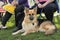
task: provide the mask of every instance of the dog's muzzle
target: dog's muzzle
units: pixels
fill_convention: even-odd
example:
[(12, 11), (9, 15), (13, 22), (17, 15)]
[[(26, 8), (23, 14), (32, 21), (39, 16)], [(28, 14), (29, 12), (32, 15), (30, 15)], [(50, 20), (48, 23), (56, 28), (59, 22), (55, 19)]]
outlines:
[(32, 16), (30, 16), (30, 20), (33, 20), (35, 18)]

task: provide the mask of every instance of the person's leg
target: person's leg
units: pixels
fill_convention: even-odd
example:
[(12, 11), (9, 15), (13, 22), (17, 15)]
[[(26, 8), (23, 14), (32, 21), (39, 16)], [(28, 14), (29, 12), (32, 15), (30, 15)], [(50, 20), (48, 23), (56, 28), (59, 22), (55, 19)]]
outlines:
[(40, 14), (41, 11), (40, 8), (37, 7), (37, 14)]
[(44, 12), (47, 19), (48, 20), (52, 22), (53, 20), (53, 15), (56, 10), (56, 5), (53, 3), (49, 4), (48, 5), (44, 7)]
[(2, 26), (1, 28), (7, 28), (5, 26), (7, 22), (11, 16), (12, 14), (8, 12), (6, 12), (6, 13), (2, 18), (2, 24), (1, 22)]
[(20, 5), (16, 7), (15, 11), (15, 15), (16, 27), (13, 32), (15, 33), (16, 32), (21, 29), (22, 29), (22, 22), (24, 18), (24, 6), (22, 5)]
[(1, 15), (1, 11), (0, 14), (0, 19), (2, 16)]

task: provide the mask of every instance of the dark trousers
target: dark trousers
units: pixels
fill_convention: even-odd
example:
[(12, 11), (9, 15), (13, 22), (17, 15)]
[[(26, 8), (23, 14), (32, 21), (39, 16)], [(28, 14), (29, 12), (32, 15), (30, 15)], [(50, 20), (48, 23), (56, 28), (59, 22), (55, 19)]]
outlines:
[(0, 19), (2, 17), (0, 12)]
[[(42, 9), (42, 13), (43, 11), (46, 17), (48, 19), (46, 20), (53, 21), (53, 15), (56, 10), (57, 9), (55, 4), (53, 3), (51, 3), (47, 5), (43, 8)], [(41, 11), (41, 9), (40, 8), (36, 9), (38, 10), (37, 13), (40, 13)]]
[(22, 22), (24, 18), (25, 14), (24, 16), (24, 6), (22, 5), (18, 5), (15, 10), (15, 15), (16, 27), (20, 29), (22, 29)]
[(11, 16), (12, 14), (8, 12), (6, 12), (4, 16), (2, 18), (2, 24), (4, 27)]

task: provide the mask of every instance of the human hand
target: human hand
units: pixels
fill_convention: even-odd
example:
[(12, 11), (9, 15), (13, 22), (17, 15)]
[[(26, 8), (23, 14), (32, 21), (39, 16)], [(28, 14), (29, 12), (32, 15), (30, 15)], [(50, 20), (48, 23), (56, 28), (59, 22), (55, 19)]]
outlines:
[(42, 4), (42, 8), (43, 8), (47, 5), (44, 4)]
[(40, 8), (43, 8), (47, 5), (45, 4), (38, 4), (39, 9)]
[(42, 8), (42, 4), (38, 4), (38, 7), (41, 8)]
[(18, 2), (14, 1), (10, 3), (13, 5), (16, 5), (17, 3)]

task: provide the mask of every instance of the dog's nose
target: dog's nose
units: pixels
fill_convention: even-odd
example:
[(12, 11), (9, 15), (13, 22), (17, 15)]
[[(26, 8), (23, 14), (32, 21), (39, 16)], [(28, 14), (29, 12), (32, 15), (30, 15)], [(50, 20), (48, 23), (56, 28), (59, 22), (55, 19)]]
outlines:
[(33, 20), (35, 18), (32, 16), (31, 15), (30, 20)]

